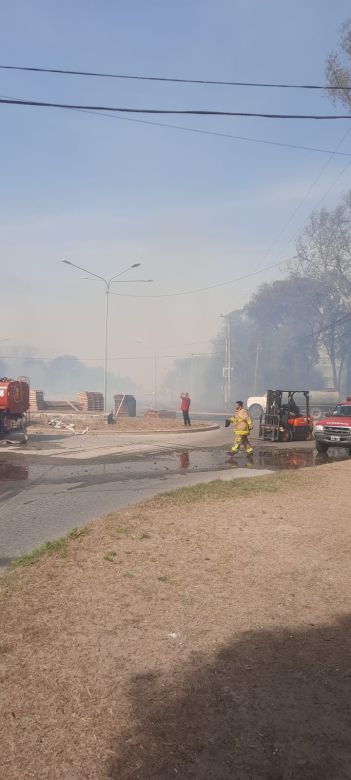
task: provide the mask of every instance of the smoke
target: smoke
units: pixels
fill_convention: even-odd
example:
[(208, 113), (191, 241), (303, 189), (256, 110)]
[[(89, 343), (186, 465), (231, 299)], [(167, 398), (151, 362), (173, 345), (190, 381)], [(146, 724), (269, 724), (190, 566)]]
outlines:
[[(25, 376), (29, 378), (31, 388), (43, 391), (48, 400), (59, 400), (64, 398), (73, 399), (78, 392), (85, 390), (103, 392), (103, 367), (89, 366), (73, 355), (63, 355), (50, 360), (36, 358), (33, 348), (12, 350), (10, 358), (5, 356), (0, 358), (0, 375), (10, 377)], [(129, 377), (122, 376), (117, 374), (108, 373), (108, 403), (112, 403), (113, 395), (121, 393), (134, 394), (139, 390)]]

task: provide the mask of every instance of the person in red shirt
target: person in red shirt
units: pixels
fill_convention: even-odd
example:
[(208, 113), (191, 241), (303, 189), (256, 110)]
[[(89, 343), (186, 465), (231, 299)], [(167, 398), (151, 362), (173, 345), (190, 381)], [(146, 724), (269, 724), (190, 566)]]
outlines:
[(180, 408), (183, 414), (184, 425), (187, 426), (191, 426), (190, 415), (189, 417), (189, 412), (191, 401), (191, 400), (188, 393), (181, 393), (181, 404)]

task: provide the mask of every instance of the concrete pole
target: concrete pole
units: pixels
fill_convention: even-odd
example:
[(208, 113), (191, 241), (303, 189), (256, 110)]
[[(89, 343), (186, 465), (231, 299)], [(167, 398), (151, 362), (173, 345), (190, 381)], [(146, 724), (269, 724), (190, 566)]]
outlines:
[(231, 328), (231, 320), (230, 315), (227, 319), (228, 325), (228, 362), (227, 366), (228, 376), (228, 406), (231, 406), (231, 373), (232, 369), (231, 362), (231, 343), (232, 339)]
[(107, 283), (105, 289), (106, 299), (105, 322), (105, 341), (104, 364), (104, 411), (106, 414), (107, 408), (107, 373), (108, 367), (107, 363), (108, 349), (108, 328), (109, 306), (109, 301), (110, 283)]
[(254, 388), (253, 392), (254, 396), (256, 395), (257, 391), (258, 369), (259, 359), (259, 351), (260, 349), (259, 342), (257, 342), (256, 353), (255, 369), (254, 378)]
[(154, 407), (156, 410), (157, 404), (157, 355), (155, 351), (154, 356)]

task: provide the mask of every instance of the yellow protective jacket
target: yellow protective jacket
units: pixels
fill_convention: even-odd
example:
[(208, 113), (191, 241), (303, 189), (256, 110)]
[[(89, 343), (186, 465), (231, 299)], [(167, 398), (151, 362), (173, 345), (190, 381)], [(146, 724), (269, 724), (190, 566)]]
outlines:
[(246, 409), (242, 409), (236, 413), (233, 417), (229, 418), (231, 423), (233, 423), (235, 435), (244, 436), (248, 436), (253, 427), (253, 423)]

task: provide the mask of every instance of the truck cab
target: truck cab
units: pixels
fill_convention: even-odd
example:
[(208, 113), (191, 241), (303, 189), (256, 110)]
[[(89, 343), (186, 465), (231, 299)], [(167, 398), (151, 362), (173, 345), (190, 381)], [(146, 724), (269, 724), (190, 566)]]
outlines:
[(330, 415), (318, 421), (314, 429), (315, 442), (317, 451), (325, 454), (330, 447), (346, 448), (351, 456), (351, 395), (345, 401), (338, 403)]

